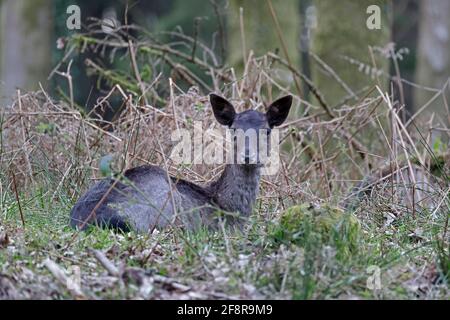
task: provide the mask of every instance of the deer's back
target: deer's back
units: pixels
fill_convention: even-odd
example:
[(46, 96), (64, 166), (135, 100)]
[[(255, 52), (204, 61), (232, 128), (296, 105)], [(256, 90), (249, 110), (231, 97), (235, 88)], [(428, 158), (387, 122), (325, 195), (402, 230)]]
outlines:
[[(122, 182), (111, 179), (102, 180), (90, 188), (77, 202), (71, 212), (71, 223), (73, 227), (80, 226), (89, 216), (94, 209), (96, 215), (89, 219), (89, 223), (127, 230), (129, 226), (134, 229), (142, 232), (146, 232), (156, 227), (163, 228), (172, 223), (181, 223), (190, 229), (196, 228), (201, 224), (209, 224), (209, 216), (211, 212), (212, 195), (208, 190), (190, 182), (172, 177), (168, 178), (166, 171), (159, 167), (146, 165), (127, 170), (124, 174), (125, 178)], [(178, 219), (173, 220), (175, 212)]]

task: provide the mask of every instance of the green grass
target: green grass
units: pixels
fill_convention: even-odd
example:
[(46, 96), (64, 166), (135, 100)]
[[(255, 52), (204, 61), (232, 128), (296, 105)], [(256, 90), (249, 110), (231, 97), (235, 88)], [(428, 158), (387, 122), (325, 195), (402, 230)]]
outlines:
[[(206, 298), (229, 297), (235, 298), (334, 299), (354, 298), (371, 299), (414, 299), (418, 298), (449, 299), (448, 277), (449, 260), (448, 239), (441, 239), (446, 217), (442, 212), (430, 222), (431, 214), (423, 212), (415, 219), (404, 216), (388, 226), (381, 226), (375, 214), (368, 219), (325, 205), (317, 209), (304, 204), (287, 210), (270, 219), (261, 214), (255, 214), (243, 230), (226, 229), (215, 232), (206, 230), (190, 233), (172, 229), (150, 235), (131, 233), (124, 234), (95, 228), (78, 234), (68, 227), (68, 217), (72, 201), (61, 193), (52, 201), (52, 193), (38, 188), (33, 194), (20, 196), (26, 226), (22, 225), (16, 200), (10, 193), (4, 194), (1, 204), (1, 230), (9, 236), (9, 244), (3, 244), (0, 250), (0, 274), (12, 277), (11, 284), (15, 289), (16, 298), (45, 298), (68, 299), (74, 297), (63, 283), (59, 283), (43, 264), (44, 259), (50, 258), (67, 271), (76, 266), (80, 268), (82, 290), (87, 298), (155, 298), (202, 297)], [(124, 273), (121, 277), (111, 277), (88, 248), (101, 250)], [(156, 274), (190, 287), (186, 292), (155, 281), (143, 292), (142, 276), (152, 280)], [(380, 288), (371, 290), (367, 285), (371, 267), (380, 269)], [(141, 274), (138, 280), (130, 277), (137, 269)], [(420, 236), (411, 233), (420, 229)]]
[[(310, 118), (306, 124), (315, 130), (310, 134), (301, 127), (292, 126), (310, 137), (303, 142), (310, 148), (313, 158), (307, 157), (304, 146), (294, 141), (281, 154), (283, 165), (279, 174), (263, 179), (259, 198), (252, 216), (242, 230), (224, 228), (214, 232), (202, 229), (195, 232), (170, 229), (147, 235), (132, 232), (125, 234), (94, 228), (80, 234), (68, 227), (70, 209), (76, 200), (102, 171), (108, 175), (109, 154), (113, 155), (112, 173), (147, 162), (157, 164), (165, 163), (159, 153), (169, 154), (171, 145), (168, 135), (175, 126), (174, 118), (159, 114), (157, 125), (153, 124), (154, 112), (129, 107), (115, 122), (111, 132), (95, 128), (96, 122), (82, 117), (67, 105), (50, 103), (41, 93), (30, 93), (22, 98), (23, 124), (16, 114), (0, 113), (0, 298), (68, 299), (72, 298), (163, 299), (171, 298), (312, 299), (449, 299), (450, 243), (448, 225), (450, 210), (448, 167), (450, 156), (448, 150), (432, 150), (422, 133), (411, 133), (411, 141), (417, 141), (418, 154), (427, 154), (421, 163), (411, 145), (396, 144), (388, 148), (389, 140), (365, 141), (368, 152), (363, 160), (351, 146), (346, 136), (339, 136), (330, 122)], [(372, 105), (365, 103), (353, 109), (340, 110), (348, 128), (372, 131), (388, 138), (394, 131), (384, 109), (375, 114)], [(171, 165), (169, 172), (193, 181), (209, 181), (219, 172), (207, 166), (178, 167)], [(367, 195), (354, 194), (345, 206), (345, 199), (357, 181), (371, 182), (373, 177), (387, 176), (383, 168), (397, 169), (397, 175), (376, 184)], [(409, 170), (400, 170), (410, 158), (414, 177), (428, 180), (432, 191), (421, 190), (422, 202), (416, 198), (412, 209), (408, 196), (413, 193), (412, 182), (398, 179), (411, 177)], [(194, 107), (206, 97), (194, 95), (178, 95), (176, 107), (190, 119), (199, 119)], [(54, 262), (72, 278), (79, 272), (81, 295), (54, 271), (48, 259)], [(42, 125), (42, 119), (33, 116), (37, 111), (45, 113), (54, 130)], [(181, 116), (177, 125), (193, 131), (192, 123), (182, 122)], [(215, 121), (211, 112), (204, 112), (205, 124)], [(99, 255), (104, 254), (111, 264), (102, 263)], [(70, 115), (60, 115), (61, 110), (70, 111)], [(26, 224), (21, 224), (21, 210)], [(287, 139), (290, 128), (284, 128)], [(370, 119), (365, 128), (360, 125)], [(259, 91), (260, 101), (265, 99)]]

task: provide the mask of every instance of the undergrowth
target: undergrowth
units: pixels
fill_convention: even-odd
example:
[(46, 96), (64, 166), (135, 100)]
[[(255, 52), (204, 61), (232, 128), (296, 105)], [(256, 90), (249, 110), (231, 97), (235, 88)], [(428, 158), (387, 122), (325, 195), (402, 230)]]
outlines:
[[(88, 66), (110, 82), (111, 88), (89, 113), (79, 108), (67, 94), (58, 102), (44, 91), (20, 93), (12, 105), (0, 110), (0, 298), (79, 299), (133, 298), (156, 299), (178, 298), (237, 299), (449, 299), (450, 247), (448, 227), (449, 214), (449, 153), (444, 143), (432, 139), (431, 128), (414, 117), (405, 124), (398, 117), (402, 110), (392, 96), (375, 85), (331, 107), (311, 81), (273, 52), (258, 58), (249, 53), (242, 78), (232, 68), (210, 63), (215, 60), (206, 47), (205, 60), (184, 54), (167, 45), (132, 39), (136, 49), (123, 56), (138, 55), (133, 72), (141, 72), (147, 58), (157, 57), (144, 80), (102, 69), (95, 61), (87, 61)], [(242, 230), (224, 227), (216, 231), (203, 230), (188, 232), (174, 227), (149, 234), (121, 233), (95, 228), (84, 233), (68, 227), (70, 209), (88, 187), (110, 170), (120, 174), (123, 170), (142, 164), (154, 164), (164, 167), (172, 174), (200, 184), (207, 183), (216, 178), (224, 166), (196, 165), (177, 165), (168, 157), (175, 143), (169, 137), (176, 127), (193, 131), (196, 120), (205, 129), (220, 129), (213, 118), (207, 95), (211, 91), (224, 95), (234, 103), (238, 111), (254, 108), (261, 110), (279, 94), (293, 94), (293, 116), (279, 129), (282, 140), (280, 169), (275, 175), (263, 177), (259, 197), (252, 216)], [(101, 41), (87, 33), (70, 40), (70, 50), (91, 47), (105, 53), (114, 46), (126, 51), (129, 45), (121, 36)], [(294, 80), (279, 76), (287, 73), (305, 82), (316, 102), (307, 102), (295, 93)], [(158, 72), (160, 57), (187, 83), (188, 91)], [(213, 80), (208, 84), (182, 65), (189, 60)], [(121, 101), (108, 121), (103, 116), (111, 110), (110, 100)], [(67, 60), (57, 67), (66, 67)]]

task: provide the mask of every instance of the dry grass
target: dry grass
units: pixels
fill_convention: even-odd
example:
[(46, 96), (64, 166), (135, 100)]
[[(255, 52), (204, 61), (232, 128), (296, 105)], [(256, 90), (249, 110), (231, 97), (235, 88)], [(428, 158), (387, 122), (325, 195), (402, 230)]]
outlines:
[[(149, 163), (167, 167), (172, 174), (200, 183), (214, 179), (221, 171), (221, 166), (191, 165), (177, 166), (167, 159), (174, 144), (169, 137), (175, 128), (193, 129), (193, 122), (200, 119), (204, 128), (218, 128), (206, 97), (194, 87), (185, 92), (169, 79), (166, 105), (158, 109), (116, 84), (89, 116), (73, 107), (73, 103), (55, 102), (43, 91), (18, 94), (14, 103), (0, 113), (0, 297), (19, 298), (448, 298), (449, 252), (448, 220), (449, 216), (448, 152), (442, 145), (431, 146), (431, 132), (425, 124), (412, 123), (407, 129), (400, 120), (398, 107), (389, 95), (375, 86), (331, 110), (319, 90), (309, 83), (318, 105), (302, 101), (292, 90), (293, 77), (301, 76), (285, 66), (286, 62), (274, 54), (255, 58), (250, 52), (243, 78), (236, 78), (232, 69), (227, 72), (228, 82), (215, 86), (217, 91), (232, 100), (240, 111), (250, 108), (262, 109), (279, 95), (290, 93), (295, 95), (293, 108), (298, 117), (292, 117), (283, 127), (282, 169), (276, 175), (264, 177), (254, 216), (242, 232), (225, 230), (215, 233), (203, 230), (193, 235), (173, 229), (149, 235), (117, 234), (101, 229), (85, 234), (76, 234), (67, 227), (70, 207), (93, 181), (102, 177), (98, 164), (105, 155), (113, 155), (113, 170), (119, 172), (140, 164)], [(341, 208), (358, 219), (361, 229), (356, 251), (348, 255), (346, 233), (331, 238), (312, 221), (308, 229), (300, 225), (302, 241), (281, 243), (273, 237), (274, 232), (284, 227), (280, 219), (289, 207), (310, 202), (315, 208)], [(119, 96), (123, 104), (110, 123), (100, 119), (112, 95)], [(380, 267), (382, 279), (381, 289), (372, 290), (366, 286), (369, 265)], [(68, 287), (64, 269), (75, 266), (81, 269), (81, 284)]]

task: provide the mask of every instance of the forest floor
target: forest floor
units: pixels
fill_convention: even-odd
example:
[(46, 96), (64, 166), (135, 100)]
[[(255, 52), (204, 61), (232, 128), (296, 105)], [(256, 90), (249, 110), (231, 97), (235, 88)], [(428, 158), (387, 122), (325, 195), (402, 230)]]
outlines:
[[(387, 227), (380, 228), (377, 214), (363, 220), (358, 238), (352, 238), (352, 227), (338, 228), (333, 235), (323, 234), (334, 230), (323, 230), (315, 219), (298, 225), (299, 237), (282, 235), (288, 227), (278, 220), (267, 220), (257, 214), (248, 223), (244, 231), (223, 230), (223, 232), (200, 231), (195, 233), (182, 232), (174, 229), (147, 235), (132, 233), (119, 233), (95, 228), (90, 231), (78, 234), (67, 226), (71, 201), (65, 206), (53, 205), (42, 195), (21, 203), (26, 222), (23, 227), (14, 207), (10, 207), (2, 221), (0, 237), (0, 297), (15, 299), (267, 299), (444, 299), (450, 298), (448, 284), (441, 271), (444, 253), (435, 240), (443, 221), (425, 216), (415, 219), (404, 217)], [(299, 212), (308, 208), (298, 207)], [(345, 219), (338, 220), (345, 225)]]
[[(0, 153), (0, 299), (301, 299), (450, 299), (449, 281), (450, 269), (448, 221), (449, 217), (448, 180), (444, 177), (434, 183), (432, 190), (418, 192), (418, 184), (408, 194), (406, 176), (418, 172), (415, 179), (423, 179), (424, 172), (410, 163), (403, 177), (401, 145), (388, 151), (381, 149), (385, 142), (368, 144), (367, 158), (361, 159), (348, 142), (348, 135), (338, 135), (340, 122), (309, 119), (304, 128), (312, 128), (310, 144), (317, 152), (312, 162), (302, 153), (305, 149), (292, 146), (295, 157), (283, 156), (285, 172), (263, 180), (260, 194), (253, 214), (240, 231), (224, 227), (216, 231), (187, 232), (174, 227), (150, 234), (124, 233), (94, 228), (86, 232), (78, 232), (68, 227), (70, 208), (93, 181), (101, 177), (102, 155), (119, 153), (118, 162), (124, 161), (126, 167), (148, 162), (162, 164), (162, 156), (171, 146), (165, 137), (177, 118), (177, 125), (193, 125), (190, 120), (213, 115), (203, 107), (208, 97), (184, 96), (173, 103), (173, 108), (154, 114), (155, 110), (141, 111), (132, 104), (109, 132), (65, 104), (55, 105), (42, 93), (22, 95), (13, 107), (0, 116), (2, 138)], [(391, 152), (398, 156), (398, 162), (392, 165), (390, 179), (379, 179), (364, 196), (354, 196), (351, 203), (344, 201), (357, 182), (365, 179), (364, 172), (382, 167)], [(362, 131), (361, 122), (375, 130), (381, 122), (376, 120), (368, 123), (368, 113), (375, 117), (371, 106), (380, 102), (389, 105), (389, 100), (374, 99), (357, 108), (341, 109), (342, 118)], [(180, 168), (174, 165), (169, 170), (199, 183), (207, 181), (220, 173), (221, 168)], [(391, 130), (404, 145), (413, 142), (398, 126)], [(153, 140), (163, 141), (164, 146), (147, 143), (149, 131)], [(322, 143), (330, 132), (331, 143), (324, 149)], [(169, 114), (176, 110), (184, 110), (175, 117)], [(408, 144), (408, 151), (419, 146)], [(378, 116), (385, 116), (387, 107)], [(293, 121), (290, 126), (303, 124)], [(428, 162), (428, 174), (432, 165)]]

